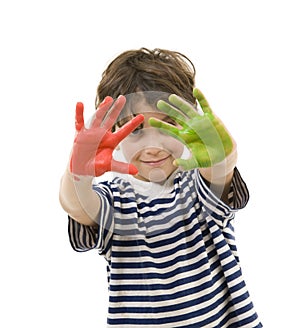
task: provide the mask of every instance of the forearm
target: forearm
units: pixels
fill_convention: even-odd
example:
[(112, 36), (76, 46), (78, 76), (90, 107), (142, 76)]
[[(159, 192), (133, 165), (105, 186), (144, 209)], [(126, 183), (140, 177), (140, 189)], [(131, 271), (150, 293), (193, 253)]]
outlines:
[(230, 191), (230, 188), (234, 172), (233, 170), (226, 175), (226, 176), (219, 178), (212, 178), (213, 176), (211, 172), (207, 169), (199, 169), (200, 173), (204, 180), (206, 184), (215, 195), (221, 199), (224, 203), (228, 205), (229, 203), (228, 195)]
[(223, 202), (227, 204), (229, 203), (228, 196), (229, 190), (230, 192), (230, 187), (234, 172), (234, 169), (236, 165), (237, 159), (237, 151), (235, 147), (231, 154), (228, 156), (221, 162), (211, 167), (205, 168), (200, 168), (200, 174), (204, 179), (206, 183), (215, 195), (220, 198)]
[(67, 169), (62, 178), (60, 186), (59, 199), (62, 207), (73, 219), (82, 224), (92, 226), (97, 226), (97, 216), (99, 212), (100, 208), (100, 200), (98, 196), (94, 190), (93, 192), (92, 185), (93, 177), (89, 176), (78, 176), (80, 177), (75, 176)]

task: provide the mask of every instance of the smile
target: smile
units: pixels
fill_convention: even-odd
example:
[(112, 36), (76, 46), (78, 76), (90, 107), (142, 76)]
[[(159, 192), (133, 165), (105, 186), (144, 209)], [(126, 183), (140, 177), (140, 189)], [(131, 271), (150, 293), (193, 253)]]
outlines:
[(141, 160), (142, 163), (153, 167), (157, 167), (161, 166), (169, 159), (170, 155), (162, 159), (156, 160), (156, 159), (144, 161), (145, 160)]

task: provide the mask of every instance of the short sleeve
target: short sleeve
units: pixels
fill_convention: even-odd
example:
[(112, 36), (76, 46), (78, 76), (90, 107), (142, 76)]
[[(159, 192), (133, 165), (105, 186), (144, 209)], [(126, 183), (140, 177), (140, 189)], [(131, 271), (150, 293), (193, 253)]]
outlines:
[(249, 192), (246, 184), (242, 178), (237, 168), (235, 168), (233, 177), (230, 188), (229, 197), (229, 201), (230, 207), (237, 210), (240, 209), (244, 208), (247, 204), (249, 200)]
[(98, 226), (94, 227), (81, 224), (69, 216), (69, 220), (68, 229), (70, 244), (74, 250), (80, 252), (84, 252), (93, 249), (97, 249), (99, 253), (104, 255), (108, 253), (110, 249), (110, 245), (113, 232), (113, 216), (112, 195), (110, 191), (108, 186), (99, 184), (93, 186), (93, 188), (97, 193), (99, 197), (100, 201), (100, 211), (97, 218)]

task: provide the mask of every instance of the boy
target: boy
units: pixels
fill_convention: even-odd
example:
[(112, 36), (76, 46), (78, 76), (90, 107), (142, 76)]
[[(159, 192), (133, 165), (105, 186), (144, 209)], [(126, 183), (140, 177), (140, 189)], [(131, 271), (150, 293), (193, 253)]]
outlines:
[[(60, 194), (61, 204), (69, 216), (69, 234), (72, 247), (77, 251), (85, 251), (96, 248), (107, 261), (109, 289), (109, 300), (108, 327), (262, 327), (254, 310), (241, 274), (231, 222), (236, 211), (245, 206), (248, 200), (248, 191), (236, 168), (236, 147), (234, 141), (222, 123), (213, 113), (201, 92), (194, 88), (195, 69), (189, 59), (180, 53), (160, 49), (150, 50), (144, 48), (125, 52), (112, 61), (104, 72), (97, 90), (96, 106), (97, 110), (89, 128), (84, 126), (83, 105), (79, 102), (76, 108), (76, 134), (69, 165), (62, 179)], [(119, 172), (113, 180), (94, 183), (95, 178), (109, 171)], [(121, 162), (114, 159), (113, 152), (119, 146), (127, 162)], [(190, 150), (190, 158), (183, 160), (184, 146)], [(195, 98), (201, 107), (203, 114), (198, 113)]]

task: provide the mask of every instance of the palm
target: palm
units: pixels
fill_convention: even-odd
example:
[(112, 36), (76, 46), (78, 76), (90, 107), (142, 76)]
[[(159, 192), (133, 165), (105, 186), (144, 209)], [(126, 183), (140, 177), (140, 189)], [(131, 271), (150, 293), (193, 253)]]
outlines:
[[(117, 171), (123, 173), (137, 174), (137, 170), (133, 165), (113, 160), (113, 152), (117, 145), (143, 121), (143, 115), (137, 116), (126, 124), (116, 132), (112, 133), (111, 129), (122, 109), (125, 103), (125, 97), (120, 97), (113, 103), (113, 98), (107, 97), (106, 101), (101, 104), (95, 115), (90, 127), (86, 128), (84, 124), (83, 109), (83, 103), (78, 103), (76, 107), (76, 129), (77, 133), (74, 142), (71, 160), (71, 172), (81, 175), (99, 176), (108, 171)], [(106, 114), (109, 110), (109, 115)]]
[(222, 161), (233, 149), (233, 142), (223, 123), (214, 115), (205, 98), (198, 89), (194, 89), (194, 95), (201, 107), (204, 114), (200, 115), (194, 108), (194, 107), (176, 95), (170, 95), (169, 100), (170, 104), (164, 101), (159, 101), (157, 105), (158, 108), (176, 121), (181, 127), (172, 126), (153, 118), (149, 121), (151, 125), (160, 129), (179, 140), (187, 146), (191, 153), (191, 158), (187, 160), (177, 159), (176, 164), (181, 166), (185, 169), (190, 169), (198, 167), (210, 167)]

